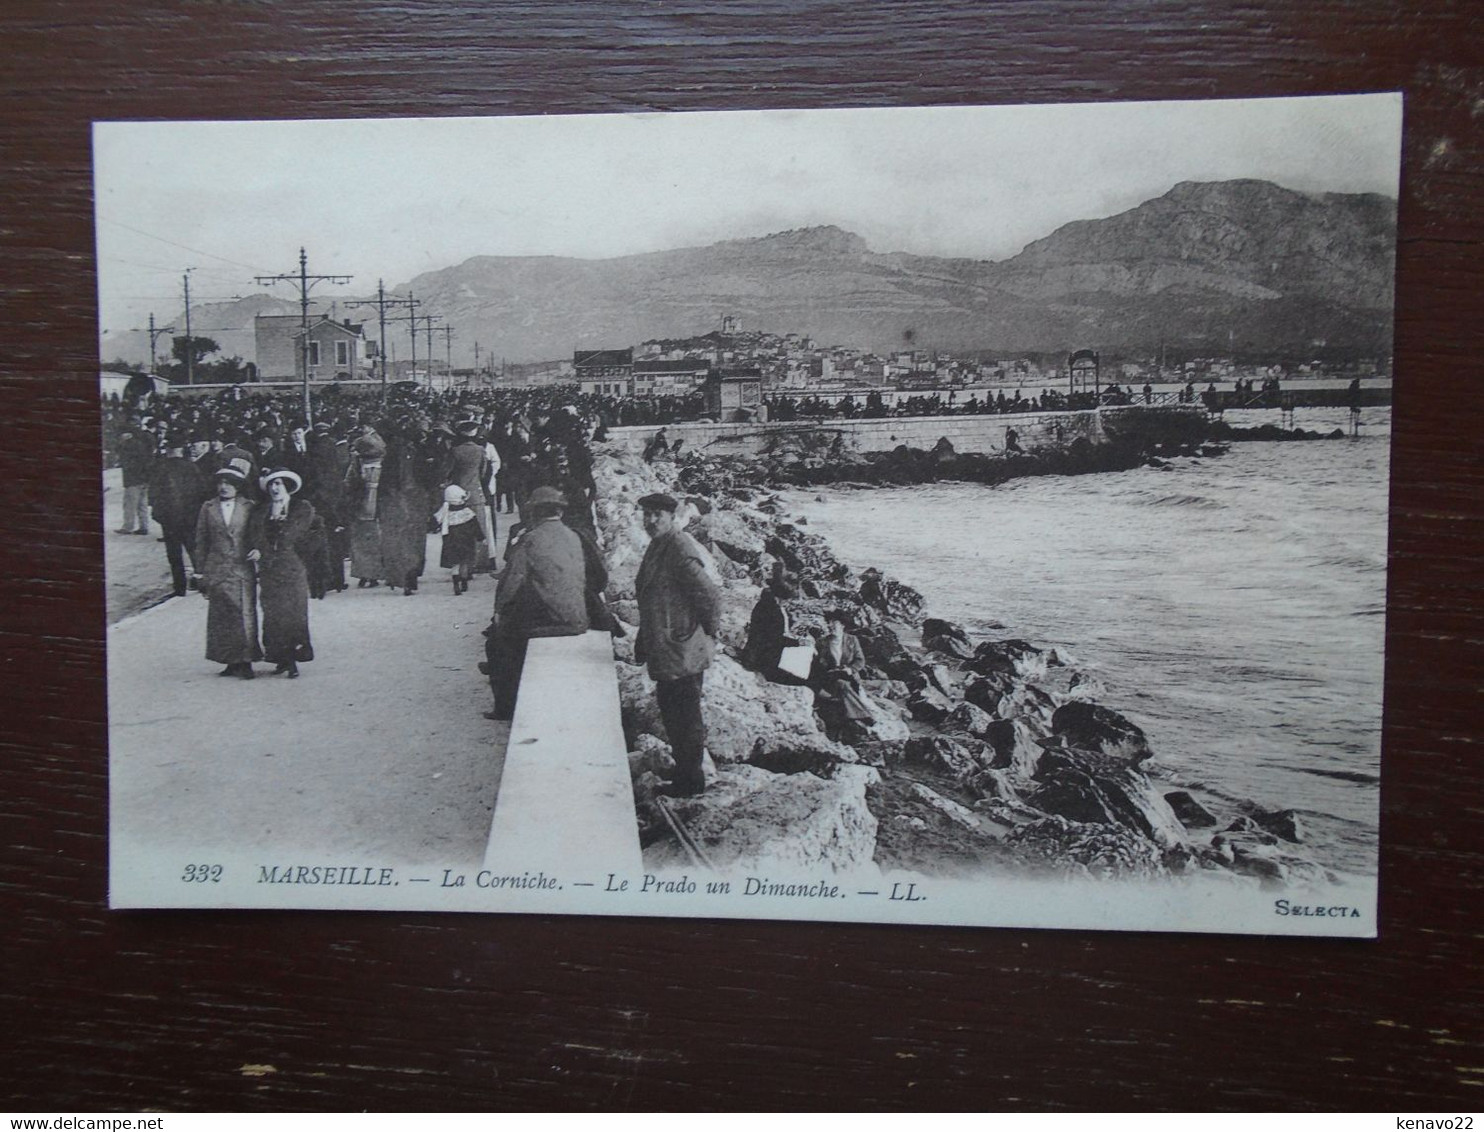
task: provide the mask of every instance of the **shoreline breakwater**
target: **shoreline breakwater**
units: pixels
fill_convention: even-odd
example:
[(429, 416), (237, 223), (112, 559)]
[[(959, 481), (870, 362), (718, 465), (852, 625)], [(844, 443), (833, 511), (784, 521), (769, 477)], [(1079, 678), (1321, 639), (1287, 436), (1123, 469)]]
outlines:
[[(1010, 635), (974, 640), (959, 626), (928, 615), (920, 595), (874, 568), (852, 569), (788, 512), (776, 489), (810, 483), (915, 483), (940, 478), (992, 483), (1017, 476), (1113, 470), (1182, 454), (1215, 454), (1204, 428), (1105, 427), (1102, 441), (995, 454), (957, 453), (946, 439), (930, 448), (854, 453), (825, 436), (791, 431), (759, 456), (685, 456), (648, 464), (624, 443), (594, 445), (598, 520), (609, 560), (611, 608), (632, 631), (615, 642), (623, 718), (646, 866), (659, 869), (705, 865), (732, 874), (758, 869), (809, 875), (866, 869), (939, 876), (1018, 875), (1169, 877), (1199, 874), (1270, 886), (1335, 883), (1338, 877), (1306, 853), (1298, 814), (1204, 797), (1160, 783), (1145, 767), (1153, 754), (1143, 730), (1103, 699), (1101, 686), (1072, 656)], [(636, 500), (655, 490), (684, 498), (688, 529), (711, 553), (724, 595), (718, 652), (704, 682), (709, 758), (707, 793), (666, 803), (690, 836), (690, 850), (678, 843), (654, 795), (672, 767), (650, 680), (632, 660), (635, 576), (646, 545)], [(816, 709), (816, 687), (778, 681), (745, 666), (752, 614), (766, 591), (785, 610), (792, 639), (810, 645), (825, 632), (826, 614), (844, 615), (864, 654), (857, 690), (871, 717), (846, 731), (827, 726)]]

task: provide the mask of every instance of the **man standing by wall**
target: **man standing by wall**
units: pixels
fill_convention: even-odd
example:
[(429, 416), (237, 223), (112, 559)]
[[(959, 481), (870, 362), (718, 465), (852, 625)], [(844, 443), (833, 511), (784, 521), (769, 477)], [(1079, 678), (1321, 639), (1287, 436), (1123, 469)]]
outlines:
[(641, 619), (634, 659), (646, 663), (650, 677), (656, 681), (656, 699), (676, 764), (676, 779), (663, 791), (673, 796), (691, 796), (704, 792), (705, 781), (702, 761), (707, 737), (702, 708), (703, 676), (713, 657), (720, 606), (719, 587), (706, 568), (706, 553), (676, 519), (677, 501), (669, 495), (656, 493), (639, 499), (644, 526), (651, 539), (637, 575), (636, 590)]

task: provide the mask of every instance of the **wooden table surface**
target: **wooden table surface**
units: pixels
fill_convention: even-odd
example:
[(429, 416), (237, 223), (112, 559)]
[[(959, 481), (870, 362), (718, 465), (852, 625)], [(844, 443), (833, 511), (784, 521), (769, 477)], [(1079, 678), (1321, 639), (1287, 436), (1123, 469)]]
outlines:
[[(1, 482), (12, 483), (3, 555), (0, 810), (4, 817), (0, 1102), (35, 1110), (750, 1107), (1101, 1109), (1137, 1108), (1467, 1110), (1483, 1100), (1480, 841), (1484, 594), (1481, 571), (1481, 146), (1484, 76), (1478, 8), (1463, 2), (967, 2), (368, 3), (175, 0), (137, 3), (9, 1), (0, 8), (0, 250)], [(1400, 233), (1379, 941), (1375, 942), (627, 919), (447, 915), (110, 913), (105, 908), (105, 704), (89, 123), (95, 118), (286, 117), (862, 106), (1312, 94), (1399, 89), (1407, 95)]]

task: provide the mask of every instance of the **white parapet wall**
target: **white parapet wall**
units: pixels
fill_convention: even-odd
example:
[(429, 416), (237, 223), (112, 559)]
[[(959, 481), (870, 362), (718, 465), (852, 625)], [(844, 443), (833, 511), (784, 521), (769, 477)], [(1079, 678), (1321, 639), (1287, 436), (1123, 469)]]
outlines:
[(547, 874), (600, 876), (609, 872), (637, 874), (642, 862), (610, 634), (596, 631), (582, 635), (531, 640), (525, 662), (485, 855), (484, 869), (497, 873), (513, 870), (544, 870)]

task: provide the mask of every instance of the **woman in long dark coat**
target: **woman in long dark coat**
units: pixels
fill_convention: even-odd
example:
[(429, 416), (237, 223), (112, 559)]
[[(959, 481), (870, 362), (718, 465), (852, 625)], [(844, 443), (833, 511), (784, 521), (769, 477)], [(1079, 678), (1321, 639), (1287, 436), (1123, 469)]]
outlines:
[(307, 500), (292, 498), (302, 485), (299, 476), (291, 470), (281, 469), (268, 472), (261, 480), (267, 501), (250, 514), (248, 528), (248, 559), (257, 563), (259, 595), (262, 608), (262, 639), (264, 659), (275, 664), (275, 673), (298, 678), (298, 663), (314, 660), (308, 620), (309, 584), (304, 560), (314, 536), (315, 510)]
[(415, 592), (426, 565), (426, 544), (434, 490), (426, 481), (430, 478), (425, 467), (424, 448), (416, 426), (410, 425), (391, 433), (379, 483), (377, 513), (380, 530), (383, 568), (389, 585), (401, 587), (407, 596)]
[(347, 516), (349, 521), (351, 568), (358, 581), (358, 589), (378, 585), (386, 573), (383, 559), (379, 518), (379, 492), (386, 446), (379, 434), (370, 430), (357, 439), (352, 446), (354, 454), (345, 476)]
[(202, 504), (197, 519), (193, 557), (200, 572), (197, 586), (208, 602), (206, 659), (226, 666), (219, 675), (253, 679), (252, 663), (263, 658), (259, 645), (256, 590), (248, 536), (255, 505), (238, 493), (247, 482), (248, 460), (235, 457), (215, 472), (217, 498)]

